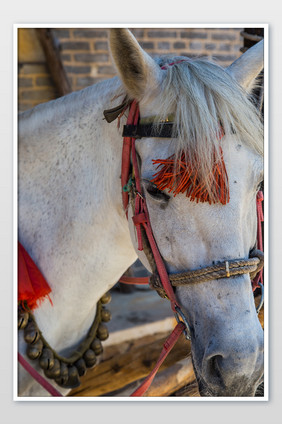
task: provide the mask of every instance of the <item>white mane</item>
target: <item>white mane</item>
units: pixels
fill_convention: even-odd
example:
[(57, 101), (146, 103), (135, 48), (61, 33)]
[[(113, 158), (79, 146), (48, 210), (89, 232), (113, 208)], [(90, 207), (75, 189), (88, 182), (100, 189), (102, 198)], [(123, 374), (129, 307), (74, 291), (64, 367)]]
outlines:
[(186, 60), (167, 67), (165, 71), (166, 75), (163, 81), (159, 101), (161, 105), (162, 114), (157, 119), (165, 119), (169, 114), (174, 113), (174, 131), (179, 135), (174, 139), (176, 158), (180, 157), (182, 150), (186, 153), (188, 160), (193, 163), (193, 157), (201, 158), (199, 173), (204, 180), (214, 164), (214, 152), (219, 155), (219, 143), (221, 128), (222, 127), (226, 136), (233, 134), (252, 149), (263, 155), (263, 126), (258, 111), (252, 102), (251, 98), (225, 70), (213, 62), (201, 59), (190, 59), (183, 57), (166, 57), (155, 59), (160, 66), (182, 60)]

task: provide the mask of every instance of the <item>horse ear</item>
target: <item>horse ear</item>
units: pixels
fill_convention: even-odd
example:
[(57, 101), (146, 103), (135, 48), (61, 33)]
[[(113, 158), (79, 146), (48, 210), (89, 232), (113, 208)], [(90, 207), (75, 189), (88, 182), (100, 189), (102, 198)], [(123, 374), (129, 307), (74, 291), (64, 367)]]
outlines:
[(226, 70), (240, 85), (248, 91), (251, 91), (256, 78), (259, 74), (263, 68), (264, 64), (264, 39), (249, 49), (241, 56), (230, 65)]
[(129, 96), (137, 100), (140, 100), (148, 90), (152, 90), (158, 86), (161, 80), (162, 75), (159, 67), (156, 63), (140, 46), (135, 38), (130, 31), (124, 28), (115, 28), (110, 30), (110, 50), (119, 75), (128, 92)]

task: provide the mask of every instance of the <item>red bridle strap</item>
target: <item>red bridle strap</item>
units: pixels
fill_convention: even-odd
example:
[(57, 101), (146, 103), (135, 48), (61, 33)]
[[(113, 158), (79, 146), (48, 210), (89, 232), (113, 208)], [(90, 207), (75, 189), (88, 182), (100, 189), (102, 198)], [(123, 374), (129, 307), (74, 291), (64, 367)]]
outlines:
[[(121, 176), (122, 188), (127, 185), (129, 179), (130, 167), (130, 162), (132, 158), (132, 163), (135, 183), (134, 192), (135, 190), (134, 213), (132, 219), (136, 229), (137, 236), (138, 250), (143, 250), (142, 232), (141, 227), (144, 229), (153, 255), (160, 280), (168, 298), (171, 303), (171, 307), (174, 313), (177, 312), (175, 308), (179, 306), (177, 301), (165, 266), (155, 240), (151, 226), (146, 201), (142, 194), (142, 188), (135, 146), (135, 137), (124, 137), (122, 157), (122, 169)], [(178, 322), (175, 328), (166, 341), (160, 356), (153, 370), (138, 389), (130, 396), (134, 397), (142, 396), (147, 391), (153, 380), (158, 370), (165, 359), (186, 327), (183, 322)], [(127, 125), (137, 125), (139, 118), (139, 110), (137, 102), (134, 100), (130, 107), (129, 115), (127, 121)], [(128, 216), (127, 210), (129, 198), (128, 193), (123, 191), (123, 204), (126, 212), (126, 216)], [(123, 282), (128, 283), (131, 281), (130, 277), (122, 277)], [(147, 284), (149, 280), (146, 276), (142, 281), (142, 284)]]
[(163, 346), (163, 348), (159, 358), (154, 368), (139, 387), (131, 394), (131, 397), (139, 397), (145, 394), (145, 393), (149, 388), (154, 378), (160, 367), (170, 352), (185, 329), (185, 326), (183, 322), (179, 322), (176, 326), (173, 331), (167, 339)]
[(18, 360), (19, 362), (30, 375), (47, 391), (53, 396), (56, 397), (62, 397), (63, 395), (58, 391), (43, 377), (30, 365), (20, 353), (18, 353)]
[[(124, 137), (123, 141), (122, 160), (122, 167), (121, 179), (122, 189), (127, 183), (129, 178), (131, 159), (131, 153), (132, 137)], [(134, 100), (131, 105), (129, 112), (128, 121), (132, 124), (137, 125), (139, 118), (139, 110), (138, 103)], [(128, 192), (122, 191), (122, 195), (123, 205), (127, 215), (128, 197)]]
[[(122, 156), (122, 188), (128, 182), (129, 174), (130, 154), (132, 159), (132, 163), (135, 181), (135, 198), (133, 222), (136, 229), (138, 246), (138, 250), (142, 251), (143, 247), (141, 225), (144, 229), (153, 254), (159, 276), (167, 296), (170, 301), (173, 312), (176, 312), (175, 307), (179, 306), (175, 296), (174, 291), (170, 282), (166, 268), (156, 243), (151, 226), (146, 201), (142, 194), (142, 187), (135, 146), (135, 137), (124, 137), (124, 144)], [(139, 117), (139, 108), (137, 102), (134, 100), (130, 107), (129, 115), (127, 121), (127, 125), (137, 125)], [(126, 193), (124, 205), (127, 209), (128, 203), (128, 194)], [(127, 166), (123, 170), (123, 162)]]
[[(264, 220), (263, 210), (262, 205), (263, 199), (264, 199), (262, 190), (257, 193), (256, 203), (257, 213), (257, 249), (258, 249), (263, 252), (263, 246), (262, 227), (262, 223)], [(263, 269), (261, 269), (252, 281), (253, 291), (260, 285), (257, 283), (261, 282), (263, 285)]]

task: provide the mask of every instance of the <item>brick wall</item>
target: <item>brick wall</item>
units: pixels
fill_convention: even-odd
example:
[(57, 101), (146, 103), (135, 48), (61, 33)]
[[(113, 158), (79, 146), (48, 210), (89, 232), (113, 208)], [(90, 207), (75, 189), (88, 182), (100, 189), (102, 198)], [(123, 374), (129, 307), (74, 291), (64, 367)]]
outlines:
[[(173, 53), (192, 57), (199, 56), (204, 56), (215, 59), (222, 66), (227, 66), (241, 55), (240, 49), (243, 45), (240, 29), (229, 29), (173, 28), (147, 28), (143, 29), (133, 28), (132, 31), (143, 48), (152, 56)], [(57, 28), (53, 30), (60, 49), (62, 61), (73, 91), (78, 90), (115, 75), (108, 49), (108, 29), (70, 28)], [(25, 110), (38, 104), (58, 97), (46, 63), (45, 56), (34, 29), (20, 28), (18, 36), (19, 80), (19, 110)]]

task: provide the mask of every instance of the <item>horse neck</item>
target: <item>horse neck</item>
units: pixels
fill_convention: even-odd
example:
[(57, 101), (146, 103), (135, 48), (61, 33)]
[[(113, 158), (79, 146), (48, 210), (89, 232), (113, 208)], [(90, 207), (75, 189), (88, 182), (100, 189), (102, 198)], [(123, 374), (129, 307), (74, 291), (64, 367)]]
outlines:
[(122, 274), (137, 259), (131, 243), (127, 221), (122, 206), (120, 176), (122, 142), (115, 123), (107, 124), (102, 115), (103, 109), (109, 108), (118, 86), (114, 79), (109, 82), (101, 84), (38, 108), (31, 113), (25, 114), (19, 125), (19, 240), (31, 255), (51, 287), (53, 306), (46, 299), (35, 312), (39, 327), (50, 343), (59, 350), (75, 344), (87, 331), (95, 314), (95, 306), (99, 298), (116, 283)]

